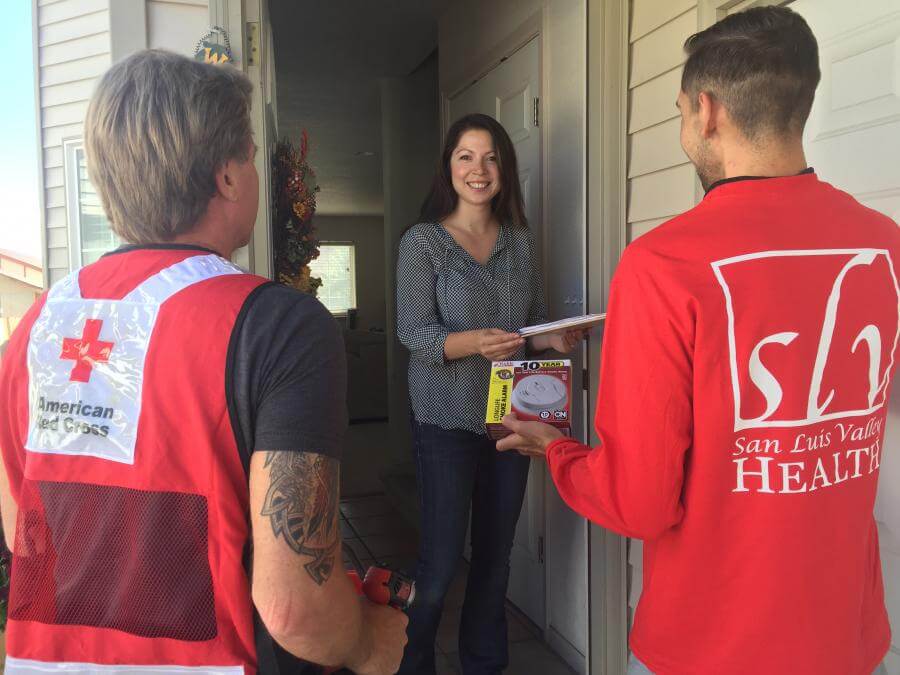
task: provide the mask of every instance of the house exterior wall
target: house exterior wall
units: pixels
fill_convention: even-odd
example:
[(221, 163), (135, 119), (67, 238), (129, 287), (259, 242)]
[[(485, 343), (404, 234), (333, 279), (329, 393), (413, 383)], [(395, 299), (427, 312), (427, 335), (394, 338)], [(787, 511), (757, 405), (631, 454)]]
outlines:
[(40, 274), (39, 271), (37, 285), (8, 276), (0, 270), (0, 345), (7, 340), (21, 319), (42, 292)]
[[(680, 146), (680, 115), (675, 105), (685, 58), (683, 47), (685, 40), (699, 29), (697, 0), (632, 0), (629, 67), (628, 157), (627, 168), (628, 197), (626, 234), (629, 242), (676, 215), (691, 208), (698, 202), (699, 194), (695, 171)], [(629, 544), (629, 621), (632, 616), (642, 589), (642, 541), (632, 539)]]
[(67, 224), (63, 148), (63, 139), (82, 137), (83, 133), (83, 120), (94, 84), (98, 78), (111, 64), (109, 0), (38, 0), (34, 7), (34, 19), (36, 26), (37, 112), (43, 186), (43, 218), (45, 229), (45, 263), (48, 286), (63, 277), (69, 269), (68, 229)]
[(627, 235), (629, 242), (670, 218), (694, 206), (698, 196), (694, 169), (680, 147), (680, 117), (675, 104), (685, 59), (683, 44), (686, 38), (698, 31), (698, 10), (696, 0), (633, 0), (629, 66), (628, 177)]
[(53, 284), (68, 273), (70, 266), (70, 237), (67, 217), (63, 141), (83, 137), (83, 123), (89, 100), (98, 78), (116, 61), (135, 51), (147, 47), (164, 48), (189, 55), (208, 26), (208, 4), (206, 0), (34, 0), (33, 15), (35, 38), (36, 96), (42, 178), (42, 218), (44, 230), (44, 259), (47, 285)]
[(4, 251), (0, 251), (0, 345), (6, 341), (20, 320), (43, 291), (43, 276), (42, 271), (38, 263), (25, 260), (14, 254), (9, 254)]

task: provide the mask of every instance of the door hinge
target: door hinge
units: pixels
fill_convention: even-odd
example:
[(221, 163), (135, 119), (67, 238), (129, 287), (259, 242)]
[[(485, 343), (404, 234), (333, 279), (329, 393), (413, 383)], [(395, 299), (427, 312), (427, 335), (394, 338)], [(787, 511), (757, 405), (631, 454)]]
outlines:
[(544, 537), (539, 535), (538, 540), (538, 557), (539, 563), (544, 564)]
[(535, 127), (539, 127), (540, 123), (540, 100), (538, 96), (533, 99), (533, 123)]
[(588, 391), (590, 382), (589, 381), (589, 375), (587, 369), (582, 369), (582, 388), (584, 391)]
[(258, 65), (260, 56), (259, 43), (259, 22), (247, 22), (246, 27), (246, 62), (248, 66), (254, 66)]

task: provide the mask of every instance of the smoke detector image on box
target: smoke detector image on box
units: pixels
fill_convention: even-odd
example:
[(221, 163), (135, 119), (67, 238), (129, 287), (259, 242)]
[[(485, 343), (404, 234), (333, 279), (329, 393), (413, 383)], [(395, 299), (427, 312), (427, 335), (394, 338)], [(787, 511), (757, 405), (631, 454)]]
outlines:
[(538, 373), (525, 376), (516, 383), (512, 395), (512, 403), (513, 407), (530, 413), (534, 415), (539, 415), (543, 412), (551, 411), (565, 407), (568, 397), (567, 388), (560, 379), (552, 375)]
[(571, 362), (565, 359), (556, 361), (544, 360), (493, 362), (486, 409), (485, 428), (490, 438), (501, 438), (510, 432), (501, 422), (506, 414), (515, 413), (520, 420), (540, 421), (555, 426), (565, 433), (570, 434)]

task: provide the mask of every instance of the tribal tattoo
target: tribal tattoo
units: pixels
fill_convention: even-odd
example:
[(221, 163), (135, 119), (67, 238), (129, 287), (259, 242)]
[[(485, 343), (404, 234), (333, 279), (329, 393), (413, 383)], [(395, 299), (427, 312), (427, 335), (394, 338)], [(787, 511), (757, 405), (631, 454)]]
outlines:
[(321, 455), (301, 452), (267, 452), (264, 466), (270, 468), (269, 483), (261, 514), (269, 517), (274, 535), (282, 537), (297, 554), (312, 557), (304, 566), (311, 578), (319, 585), (324, 584), (332, 573), (340, 543), (337, 510), (339, 486), (339, 465), (336, 460)]

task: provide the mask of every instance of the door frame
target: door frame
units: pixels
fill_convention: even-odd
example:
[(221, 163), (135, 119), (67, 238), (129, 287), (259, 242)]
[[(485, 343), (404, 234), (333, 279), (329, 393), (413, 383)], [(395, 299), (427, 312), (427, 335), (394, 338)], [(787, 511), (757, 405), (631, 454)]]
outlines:
[[(586, 177), (587, 263), (587, 311), (593, 313), (605, 312), (613, 273), (627, 241), (626, 214), (629, 39), (629, 0), (588, 0), (587, 7), (587, 173)], [(628, 639), (627, 539), (586, 520), (588, 560), (588, 672), (597, 675), (622, 675), (627, 668)], [(594, 410), (597, 399), (602, 332), (596, 330), (589, 339), (585, 361), (589, 379), (586, 410)], [(599, 442), (594, 430), (590, 428), (588, 437), (594, 446)]]
[[(551, 125), (549, 107), (546, 103), (552, 89), (548, 64), (551, 56), (549, 36), (551, 25), (549, 2), (545, 2), (513, 30), (493, 45), (478, 62), (441, 88), (441, 126), (444, 131), (452, 121), (449, 117), (449, 101), (482, 78), (507, 58), (534, 40), (538, 40), (540, 77), (539, 114), (540, 118), (539, 131), (541, 163), (541, 238), (538, 244), (540, 256), (546, 258), (548, 240), (551, 230), (547, 225), (551, 219), (550, 173), (548, 169)], [(587, 648), (585, 655), (574, 648), (569, 641), (554, 630), (552, 624), (552, 585), (549, 578), (554, 550), (546, 544), (550, 537), (548, 517), (549, 491), (554, 489), (549, 470), (545, 470), (542, 488), (544, 506), (542, 510), (544, 549), (544, 619), (542, 628), (545, 641), (569, 664), (583, 663), (579, 671), (583, 673), (590, 672), (589, 613), (584, 629)], [(583, 572), (586, 588), (590, 589), (590, 553), (586, 546), (586, 558)], [(587, 428), (588, 411), (583, 398), (582, 437)], [(548, 277), (548, 267), (545, 263), (542, 267), (546, 289)], [(583, 520), (582, 536), (588, 536), (588, 522)], [(580, 284), (582, 295), (588, 281), (583, 277)], [(581, 380), (581, 373), (576, 373), (572, 388)], [(584, 265), (585, 275), (588, 265)]]
[[(258, 149), (255, 165), (260, 178), (260, 190), (256, 221), (251, 240), (246, 247), (235, 252), (233, 261), (258, 275), (273, 279), (274, 267), (271, 226), (271, 212), (272, 194), (270, 161), (272, 146), (277, 138), (270, 138), (267, 121), (270, 112), (267, 106), (269, 94), (274, 104), (274, 92), (269, 92), (267, 81), (268, 73), (267, 68), (275, 65), (266, 63), (271, 54), (268, 42), (271, 38), (271, 32), (267, 0), (209, 0), (209, 25), (224, 28), (229, 37), (234, 65), (239, 67), (250, 79), (253, 84), (251, 104), (251, 115), (252, 129)], [(244, 56), (247, 50), (248, 26), (255, 23), (258, 42), (255, 63), (249, 66)], [(277, 137), (277, 128), (273, 132)]]
[[(547, 85), (547, 74), (544, 66), (546, 58), (546, 44), (543, 39), (547, 19), (545, 11), (536, 11), (514, 31), (500, 41), (476, 64), (447, 86), (440, 89), (440, 114), (441, 144), (450, 124), (454, 121), (450, 117), (450, 101), (481, 80), (515, 53), (536, 39), (538, 48), (538, 78), (540, 85), (539, 104), (542, 118), (543, 100)], [(541, 255), (546, 249), (545, 241), (547, 229), (544, 225), (548, 219), (548, 182), (545, 167), (548, 140), (547, 125), (542, 121), (538, 128), (539, 135), (541, 216), (541, 240), (538, 244)], [(544, 602), (543, 625), (539, 626), (547, 639), (558, 651), (566, 649), (564, 645), (553, 644), (550, 626), (549, 584), (547, 578), (549, 556), (553, 554), (544, 544), (543, 568)], [(545, 543), (547, 539), (547, 493), (550, 472), (545, 472), (542, 488), (541, 535)], [(546, 266), (542, 264), (541, 269), (546, 281)]]

